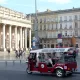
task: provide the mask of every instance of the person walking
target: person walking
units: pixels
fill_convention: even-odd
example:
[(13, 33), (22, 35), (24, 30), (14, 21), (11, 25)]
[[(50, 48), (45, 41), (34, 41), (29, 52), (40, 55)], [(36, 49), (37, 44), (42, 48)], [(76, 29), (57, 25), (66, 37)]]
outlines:
[(74, 49), (73, 56), (75, 60), (76, 58), (76, 51)]
[(10, 58), (10, 49), (7, 50), (8, 54), (8, 58)]
[(19, 51), (15, 50), (16, 58), (18, 58), (18, 52)]

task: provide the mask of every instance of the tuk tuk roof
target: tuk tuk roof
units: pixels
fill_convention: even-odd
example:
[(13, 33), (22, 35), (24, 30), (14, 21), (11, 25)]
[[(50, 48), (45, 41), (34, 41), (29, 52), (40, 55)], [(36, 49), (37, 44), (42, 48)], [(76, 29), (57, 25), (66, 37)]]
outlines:
[(39, 50), (31, 50), (30, 53), (38, 53), (42, 52), (42, 49), (37, 49)]
[(44, 49), (33, 50), (29, 52), (32, 53), (46, 53), (59, 52), (69, 52), (67, 51), (73, 48), (42, 48)]

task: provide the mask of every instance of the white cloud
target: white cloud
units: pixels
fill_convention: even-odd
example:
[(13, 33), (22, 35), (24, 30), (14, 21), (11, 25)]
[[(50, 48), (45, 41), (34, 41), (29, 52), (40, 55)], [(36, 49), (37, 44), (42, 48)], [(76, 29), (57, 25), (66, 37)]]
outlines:
[(5, 4), (7, 1), (8, 0), (0, 0), (0, 4)]
[(46, 2), (52, 2), (58, 4), (66, 4), (71, 2), (71, 0), (40, 0), (42, 1), (46, 1), (44, 2), (48, 1)]

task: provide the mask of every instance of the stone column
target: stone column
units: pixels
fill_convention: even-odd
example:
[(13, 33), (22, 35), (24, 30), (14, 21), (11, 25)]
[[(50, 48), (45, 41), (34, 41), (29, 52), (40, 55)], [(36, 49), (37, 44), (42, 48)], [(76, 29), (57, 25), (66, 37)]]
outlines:
[(17, 51), (17, 26), (15, 26), (15, 48)]
[(27, 51), (27, 28), (25, 28), (25, 48)]
[(5, 44), (5, 24), (3, 24), (3, 50), (6, 51)]
[(11, 44), (11, 31), (12, 33), (11, 28), (11, 24), (9, 27), (9, 40), (10, 38), (9, 42), (10, 40), (9, 45), (10, 51), (12, 51)]
[(22, 41), (23, 48), (24, 50), (24, 28), (23, 31), (23, 37), (22, 35), (23, 39), (23, 43)]
[(29, 29), (29, 49), (31, 49), (31, 29)]
[(22, 26), (20, 29), (20, 47), (22, 50)]

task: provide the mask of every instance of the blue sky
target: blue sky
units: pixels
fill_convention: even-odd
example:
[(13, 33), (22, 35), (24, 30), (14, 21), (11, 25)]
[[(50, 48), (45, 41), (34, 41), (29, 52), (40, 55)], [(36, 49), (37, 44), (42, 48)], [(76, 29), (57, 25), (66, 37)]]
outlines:
[[(37, 10), (38, 8), (39, 12), (46, 11), (46, 9), (48, 9), (53, 10), (51, 11), (58, 10), (69, 9), (75, 7), (76, 8), (80, 8), (80, 0), (37, 0)], [(29, 13), (34, 13), (35, 11), (35, 0), (0, 0), (0, 5), (14, 10), (28, 14)]]

